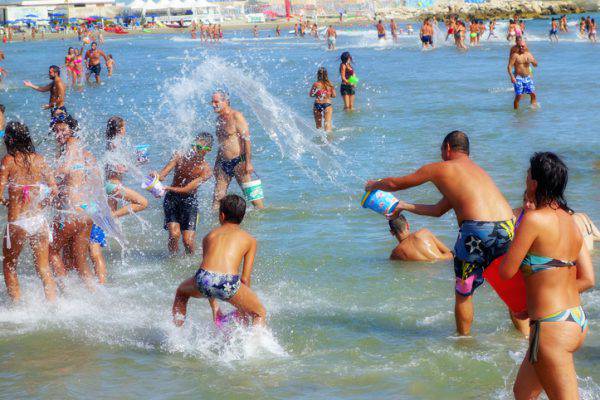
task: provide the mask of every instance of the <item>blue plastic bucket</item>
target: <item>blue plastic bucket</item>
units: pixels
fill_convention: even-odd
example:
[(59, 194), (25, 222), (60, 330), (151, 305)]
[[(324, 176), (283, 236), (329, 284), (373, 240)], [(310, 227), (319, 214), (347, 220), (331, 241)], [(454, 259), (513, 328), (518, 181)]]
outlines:
[(361, 201), (361, 206), (372, 210), (383, 215), (389, 214), (393, 212), (396, 208), (399, 202), (399, 200), (391, 193), (379, 190), (373, 191), (366, 191)]

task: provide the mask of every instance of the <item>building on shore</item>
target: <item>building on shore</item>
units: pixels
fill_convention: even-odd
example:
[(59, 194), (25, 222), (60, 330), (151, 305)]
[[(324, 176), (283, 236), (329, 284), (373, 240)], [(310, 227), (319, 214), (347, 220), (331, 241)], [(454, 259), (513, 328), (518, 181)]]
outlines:
[(110, 18), (116, 15), (117, 9), (115, 6), (115, 0), (0, 0), (0, 23), (24, 21), (28, 20), (38, 24), (46, 24), (52, 15), (62, 15), (65, 19), (76, 18), (86, 18), (92, 16), (96, 16), (102, 18)]
[(205, 0), (134, 0), (130, 2), (119, 2), (117, 5), (122, 9), (128, 9), (140, 13), (143, 18), (148, 21), (164, 24), (168, 26), (181, 27), (188, 27), (192, 22), (217, 23), (222, 23), (224, 19), (221, 13), (219, 5)]

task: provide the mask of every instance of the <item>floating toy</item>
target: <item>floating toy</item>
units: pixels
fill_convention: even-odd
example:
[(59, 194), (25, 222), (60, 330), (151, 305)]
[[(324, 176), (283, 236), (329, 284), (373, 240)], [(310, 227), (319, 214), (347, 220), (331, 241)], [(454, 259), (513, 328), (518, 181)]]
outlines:
[(524, 278), (519, 270), (510, 280), (503, 280), (499, 274), (499, 268), (505, 256), (501, 256), (494, 260), (483, 272), (483, 276), (493, 288), (501, 299), (509, 308), (514, 313), (518, 313), (526, 311), (526, 295)]
[(158, 176), (147, 176), (142, 186), (142, 188), (150, 192), (154, 197), (159, 198), (163, 196), (165, 192), (164, 188), (162, 184), (158, 178)]
[(355, 75), (351, 75), (347, 80), (350, 84), (355, 85), (359, 82), (359, 78)]
[(85, 36), (82, 40), (84, 44), (89, 44), (91, 41), (89, 37), (87, 36)]
[(361, 201), (361, 206), (372, 210), (383, 215), (391, 214), (396, 208), (399, 202), (399, 200), (391, 193), (379, 190), (373, 191), (366, 191)]
[(143, 145), (136, 145), (135, 148), (136, 159), (138, 164), (141, 165), (147, 163), (149, 160), (149, 154), (148, 152), (150, 145), (146, 144), (141, 144)]
[(254, 201), (259, 200), (264, 198), (263, 188), (262, 187), (262, 183), (257, 174), (255, 179), (248, 182), (242, 183), (242, 189), (247, 200), (250, 201)]

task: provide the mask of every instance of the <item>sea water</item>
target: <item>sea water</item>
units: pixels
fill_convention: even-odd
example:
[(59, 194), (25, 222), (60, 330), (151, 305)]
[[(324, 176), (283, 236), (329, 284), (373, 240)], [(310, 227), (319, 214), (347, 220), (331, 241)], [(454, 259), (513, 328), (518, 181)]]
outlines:
[[(196, 271), (201, 255), (168, 258), (161, 201), (144, 192), (150, 203), (147, 211), (122, 220), (125, 250), (112, 240), (107, 251), (109, 282), (90, 294), (74, 275), (56, 304), (47, 305), (28, 250), (22, 253), (18, 270), (23, 294), (23, 303), (11, 308), (4, 286), (0, 290), (0, 393), (7, 398), (205, 398), (209, 399), (266, 398), (394, 398), (421, 399), (510, 398), (512, 384), (528, 343), (513, 330), (505, 308), (487, 284), (475, 293), (475, 324), (470, 338), (456, 338), (453, 311), (453, 271), (451, 263), (400, 263), (387, 260), (395, 243), (382, 216), (359, 207), (365, 179), (409, 173), (425, 163), (440, 160), (440, 142), (449, 131), (460, 128), (471, 136), (472, 157), (488, 171), (514, 207), (520, 206), (529, 156), (535, 151), (554, 151), (563, 157), (570, 169), (568, 200), (573, 209), (586, 212), (599, 224), (600, 84), (597, 80), (600, 48), (572, 33), (561, 35), (558, 45), (547, 41), (548, 20), (527, 21), (527, 43), (540, 65), (533, 73), (541, 108), (531, 109), (525, 97), (518, 112), (512, 109), (513, 92), (506, 70), (508, 52), (503, 23), (498, 24), (498, 37), (461, 53), (447, 43), (437, 43), (434, 51), (422, 51), (416, 35), (378, 42), (373, 27), (340, 28), (336, 51), (327, 51), (325, 42), (262, 31), (258, 40), (247, 31), (226, 32), (226, 39), (219, 45), (190, 40), (188, 34), (110, 37), (101, 48), (116, 59), (115, 75), (99, 85), (68, 91), (66, 105), (82, 126), (81, 137), (101, 163), (104, 157), (104, 132), (107, 119), (116, 114), (126, 119), (132, 164), (125, 184), (138, 189), (144, 175), (165, 166), (174, 150), (185, 149), (199, 131), (214, 132), (215, 117), (209, 101), (213, 89), (229, 91), (233, 107), (242, 111), (249, 121), (254, 165), (263, 183), (267, 210), (249, 212), (243, 226), (260, 241), (252, 285), (268, 310), (268, 330), (255, 332), (238, 326), (224, 334), (213, 327), (207, 302), (191, 299), (187, 323), (181, 330), (172, 327), (170, 310), (176, 286)], [(62, 41), (14, 43), (4, 46), (8, 74), (0, 93), (9, 120), (17, 119), (29, 124), (39, 150), (51, 160), (57, 149), (48, 131), (48, 114), (40, 108), (48, 96), (22, 87), (22, 79), (45, 84), (48, 65), (62, 65), (67, 47), (78, 45), (71, 39)], [(350, 50), (359, 82), (354, 113), (343, 113), (340, 97), (334, 100), (333, 134), (315, 132), (309, 90), (319, 66), (327, 67), (332, 82), (339, 84), (339, 54)], [(582, 398), (600, 398), (599, 338), (600, 293), (596, 288), (581, 296), (591, 327), (585, 344), (575, 357)], [(458, 230), (452, 212), (438, 219), (408, 215), (412, 230), (427, 227), (451, 248)], [(199, 238), (217, 224), (209, 212), (214, 181), (201, 185)], [(395, 194), (405, 201), (436, 203), (441, 197), (431, 184)], [(135, 167), (134, 147), (149, 143), (149, 163)], [(596, 272), (599, 276), (600, 252), (592, 253)]]

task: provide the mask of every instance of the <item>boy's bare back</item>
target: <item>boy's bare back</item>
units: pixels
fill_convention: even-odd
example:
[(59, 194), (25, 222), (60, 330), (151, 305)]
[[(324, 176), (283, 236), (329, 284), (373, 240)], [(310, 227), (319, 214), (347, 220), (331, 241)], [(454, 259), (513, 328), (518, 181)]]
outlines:
[[(255, 238), (235, 224), (227, 223), (214, 229), (205, 236), (203, 240), (203, 259), (200, 268), (208, 271), (236, 275), (240, 274), (239, 267), (243, 259), (249, 255), (254, 256), (256, 250), (257, 242)], [(245, 260), (245, 266), (250, 261), (250, 267), (253, 260)]]

